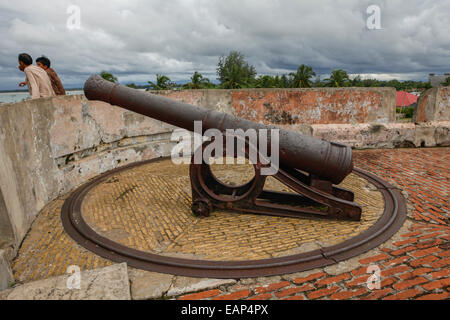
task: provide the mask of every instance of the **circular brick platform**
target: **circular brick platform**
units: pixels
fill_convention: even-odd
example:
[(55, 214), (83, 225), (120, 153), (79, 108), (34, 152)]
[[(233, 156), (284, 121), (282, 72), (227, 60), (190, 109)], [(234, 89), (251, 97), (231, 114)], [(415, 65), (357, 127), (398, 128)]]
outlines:
[[(87, 224), (100, 235), (131, 248), (167, 256), (204, 260), (235, 261), (264, 259), (290, 255), (337, 244), (345, 240), (352, 238), (366, 230), (376, 222), (384, 211), (384, 200), (380, 191), (368, 181), (354, 174), (345, 179), (342, 186), (355, 192), (355, 201), (363, 207), (362, 221), (345, 221), (289, 218), (221, 211), (214, 211), (209, 218), (194, 217), (191, 211), (191, 195), (188, 165), (175, 165), (168, 159), (149, 163), (117, 173), (90, 189), (83, 199), (81, 209), (82, 215)], [(253, 170), (250, 166), (237, 165), (213, 165), (213, 171), (223, 182), (241, 184), (250, 179)], [(277, 191), (289, 191), (286, 187), (274, 179), (269, 177), (266, 188)]]
[[(190, 184), (187, 177), (188, 165), (174, 165), (170, 159), (154, 159), (149, 161), (128, 166), (106, 173), (74, 191), (62, 208), (62, 219), (65, 231), (85, 248), (113, 261), (125, 262), (134, 267), (158, 272), (197, 277), (226, 278), (237, 278), (272, 275), (305, 270), (321, 266), (330, 265), (366, 251), (385, 241), (400, 228), (406, 216), (406, 209), (403, 197), (394, 187), (370, 174), (357, 169), (341, 184), (356, 193), (355, 199), (363, 208), (363, 220), (356, 222), (273, 217), (217, 211), (208, 218), (194, 217), (190, 210)], [(212, 169), (223, 179), (238, 182), (250, 179), (251, 170), (233, 165)], [(288, 191), (274, 179), (265, 186), (274, 191)]]

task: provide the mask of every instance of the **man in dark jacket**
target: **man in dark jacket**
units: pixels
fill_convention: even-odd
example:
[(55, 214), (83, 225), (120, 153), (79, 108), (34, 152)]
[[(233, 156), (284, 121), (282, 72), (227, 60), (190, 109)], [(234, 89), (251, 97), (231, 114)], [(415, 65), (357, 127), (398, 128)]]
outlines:
[(61, 81), (56, 72), (50, 66), (50, 61), (47, 57), (43, 56), (36, 59), (36, 65), (40, 67), (46, 71), (51, 81), (52, 87), (56, 95), (65, 95), (66, 93)]

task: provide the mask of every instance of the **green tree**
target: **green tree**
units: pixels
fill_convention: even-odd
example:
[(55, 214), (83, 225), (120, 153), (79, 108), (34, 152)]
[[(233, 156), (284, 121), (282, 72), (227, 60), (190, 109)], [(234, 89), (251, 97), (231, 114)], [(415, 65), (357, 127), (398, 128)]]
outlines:
[(347, 72), (341, 69), (336, 69), (338, 70), (333, 70), (330, 76), (330, 78), (326, 79), (325, 80), (328, 86), (335, 87), (342, 87), (346, 85), (350, 80), (349, 76), (348, 76)]
[(169, 90), (173, 88), (174, 87), (174, 83), (171, 82), (170, 78), (164, 75), (157, 74), (156, 77), (156, 83), (149, 81), (148, 80), (149, 86), (150, 87), (146, 90)]
[(351, 85), (354, 87), (363, 87), (364, 85), (364, 83), (360, 75), (357, 75), (356, 77), (351, 80)]
[(259, 76), (255, 81), (255, 87), (258, 88), (277, 88), (278, 86), (278, 84), (279, 80), (277, 75), (277, 77), (273, 77), (269, 75), (262, 75), (264, 76)]
[(101, 77), (106, 80), (111, 82), (116, 83), (118, 82), (118, 79), (112, 74), (106, 71), (102, 71), (100, 74)]
[(217, 70), (218, 79), (221, 83), (221, 87), (227, 89), (244, 88), (252, 86), (255, 80), (256, 72), (255, 68), (247, 63), (245, 59), (244, 55), (237, 51), (231, 51), (229, 55), (220, 57), (219, 60)]
[(288, 88), (290, 87), (290, 83), (288, 78), (286, 74), (283, 74), (280, 78), (278, 86), (280, 88)]
[(316, 74), (311, 67), (303, 64), (298, 67), (298, 68), (296, 73), (290, 73), (290, 76), (292, 80), (292, 87), (297, 88), (309, 88), (311, 87), (311, 83), (310, 79), (314, 76), (316, 75)]
[(188, 89), (198, 89), (211, 88), (215, 86), (210, 82), (209, 78), (204, 78), (199, 72), (195, 71), (191, 78), (191, 82), (187, 83), (183, 86), (183, 88)]
[(127, 84), (126, 85), (126, 86), (132, 88), (137, 89), (138, 87), (133, 83), (129, 83)]
[(363, 80), (362, 81), (363, 87), (380, 87), (382, 83), (378, 80), (374, 79), (365, 79)]
[(390, 87), (395, 87), (397, 91), (398, 90), (402, 90), (403, 88), (403, 86), (401, 82), (395, 79), (387, 81), (385, 86)]

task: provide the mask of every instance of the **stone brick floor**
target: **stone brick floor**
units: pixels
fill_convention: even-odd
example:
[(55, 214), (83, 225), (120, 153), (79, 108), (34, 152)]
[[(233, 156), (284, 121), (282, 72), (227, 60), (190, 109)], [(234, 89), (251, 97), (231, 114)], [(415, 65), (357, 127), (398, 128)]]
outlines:
[[(314, 299), (449, 299), (450, 275), (450, 261), (449, 192), (450, 148), (432, 148), (428, 149), (407, 149), (354, 151), (355, 166), (371, 172), (383, 178), (402, 189), (408, 200), (408, 218), (404, 226), (393, 238), (367, 253), (332, 266), (294, 274), (252, 279), (242, 279), (230, 285), (224, 285), (204, 291), (191, 293), (175, 297), (179, 299), (285, 299), (293, 300)], [(64, 232), (60, 226), (59, 211), (64, 199), (56, 199), (38, 217), (34, 223), (35, 232), (31, 231), (23, 243), (21, 251), (27, 253), (16, 259), (13, 269), (17, 281), (23, 282), (64, 273), (69, 264), (76, 264), (88, 269), (110, 265), (111, 262), (95, 255), (75, 244)], [(377, 266), (380, 271), (380, 288), (371, 290), (367, 286), (367, 281), (372, 274), (367, 268)], [(35, 259), (39, 269), (26, 259)], [(117, 190), (119, 199), (124, 191)], [(40, 247), (47, 248), (40, 253)]]
[(449, 225), (450, 199), (449, 195), (450, 183), (450, 148), (432, 148), (426, 149), (413, 149), (375, 150), (355, 151), (355, 166), (359, 167), (375, 174), (383, 178), (389, 182), (396, 184), (407, 193), (409, 202), (414, 208), (412, 215), (413, 220), (428, 222), (443, 225)]
[[(404, 190), (408, 200), (409, 216), (404, 228), (391, 240), (361, 257), (350, 259), (354, 261), (321, 269), (317, 269), (295, 275), (288, 275), (263, 279), (241, 280), (234, 286), (193, 293), (178, 297), (178, 299), (206, 299), (210, 300), (233, 299), (263, 300), (268, 299), (302, 300), (307, 299), (373, 299), (395, 300), (399, 299), (438, 300), (450, 298), (450, 238), (449, 215), (450, 211), (449, 194), (450, 148), (433, 148), (431, 149), (408, 149), (355, 151), (355, 165), (371, 172), (398, 186)], [(367, 281), (372, 274), (367, 268), (374, 265), (380, 269), (379, 289), (370, 290), (367, 285)]]

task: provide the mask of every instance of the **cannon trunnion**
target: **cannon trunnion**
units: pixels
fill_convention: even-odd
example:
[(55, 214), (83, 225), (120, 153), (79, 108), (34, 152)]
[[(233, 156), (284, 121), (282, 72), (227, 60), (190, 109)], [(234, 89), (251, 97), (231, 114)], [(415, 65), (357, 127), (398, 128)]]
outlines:
[[(192, 212), (198, 216), (207, 216), (216, 208), (249, 213), (293, 217), (308, 217), (350, 220), (360, 220), (361, 208), (354, 200), (353, 192), (337, 186), (353, 169), (352, 152), (350, 147), (250, 121), (227, 114), (195, 106), (109, 82), (94, 74), (85, 82), (84, 91), (88, 100), (100, 100), (153, 118), (190, 131), (194, 131), (194, 121), (201, 121), (203, 133), (209, 129), (216, 129), (223, 133), (223, 146), (227, 138), (238, 140), (237, 136), (230, 136), (226, 129), (240, 130), (245, 131), (251, 129), (257, 132), (279, 130), (278, 150), (271, 150), (271, 143), (263, 148), (272, 152), (278, 151), (280, 161), (276, 165), (276, 170), (271, 176), (287, 186), (292, 192), (277, 192), (263, 189), (268, 176), (261, 173), (264, 169), (273, 165), (264, 156), (260, 156), (261, 142), (255, 144), (246, 139), (242, 144), (246, 155), (253, 147), (258, 154), (256, 161), (252, 161), (255, 173), (253, 178), (245, 184), (240, 186), (227, 185), (215, 177), (209, 164), (202, 156), (204, 151), (213, 141), (205, 141), (193, 153), (190, 168), (190, 178), (192, 190)], [(219, 158), (225, 154), (216, 154)]]

